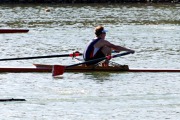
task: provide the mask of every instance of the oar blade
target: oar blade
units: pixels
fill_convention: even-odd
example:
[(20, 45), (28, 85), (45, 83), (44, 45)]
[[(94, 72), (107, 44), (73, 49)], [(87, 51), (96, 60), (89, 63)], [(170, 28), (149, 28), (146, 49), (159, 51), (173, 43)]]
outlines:
[(65, 66), (57, 65), (53, 65), (52, 74), (53, 77), (55, 77), (63, 74), (65, 69)]

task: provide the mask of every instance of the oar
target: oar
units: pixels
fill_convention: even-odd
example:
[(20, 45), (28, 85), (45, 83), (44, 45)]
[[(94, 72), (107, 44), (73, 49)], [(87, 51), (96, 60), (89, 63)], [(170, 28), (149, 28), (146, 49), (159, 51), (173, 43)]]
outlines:
[(122, 56), (130, 54), (133, 54), (135, 52), (124, 52), (126, 53), (122, 53), (111, 56), (110, 55), (108, 56), (96, 59), (83, 62), (71, 65), (68, 66), (56, 65), (53, 66), (52, 75), (52, 76), (56, 77), (54, 76), (62, 75), (64, 73), (65, 69), (71, 67), (80, 65), (84, 64), (88, 64), (89, 63), (102, 61), (108, 59), (106, 60), (110, 60), (110, 59)]
[(18, 99), (13, 98), (9, 99), (0, 99), (0, 102), (4, 102), (13, 101), (27, 101), (24, 99)]
[(13, 60), (23, 60), (34, 59), (47, 58), (61, 57), (72, 57), (81, 56), (82, 54), (83, 53), (75, 52), (71, 54), (54, 55), (40, 56), (28, 57), (14, 58), (10, 58), (0, 59), (0, 61), (4, 61)]

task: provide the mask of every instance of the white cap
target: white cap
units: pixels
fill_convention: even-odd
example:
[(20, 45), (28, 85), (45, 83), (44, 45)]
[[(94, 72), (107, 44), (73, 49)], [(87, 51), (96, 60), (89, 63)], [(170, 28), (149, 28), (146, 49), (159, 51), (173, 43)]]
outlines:
[(108, 32), (108, 30), (105, 30), (105, 29), (101, 32), (104, 33)]

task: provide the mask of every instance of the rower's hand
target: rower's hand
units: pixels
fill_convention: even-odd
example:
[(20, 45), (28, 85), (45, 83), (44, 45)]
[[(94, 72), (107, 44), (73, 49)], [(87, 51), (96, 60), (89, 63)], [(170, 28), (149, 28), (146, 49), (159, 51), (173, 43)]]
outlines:
[(113, 50), (112, 53), (119, 53), (120, 51)]
[(131, 52), (133, 54), (136, 52), (133, 50), (128, 51)]

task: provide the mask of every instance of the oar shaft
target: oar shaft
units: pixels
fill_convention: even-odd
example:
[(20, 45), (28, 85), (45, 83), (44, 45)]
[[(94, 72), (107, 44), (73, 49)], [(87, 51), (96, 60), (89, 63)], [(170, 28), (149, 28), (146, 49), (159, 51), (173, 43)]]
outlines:
[(75, 64), (67, 66), (66, 67), (66, 68), (76, 66), (83, 64), (88, 64), (89, 63), (102, 61), (106, 59), (107, 59), (111, 60), (109, 59), (114, 58), (126, 55), (131, 54), (133, 53), (131, 52), (124, 52), (126, 53), (122, 53), (111, 56), (108, 56), (100, 58), (87, 61), (80, 63)]
[(112, 58), (118, 57), (130, 54), (133, 54), (135, 52), (124, 52), (124, 53), (113, 55)]
[(112, 58), (118, 57), (133, 53), (134, 52), (124, 52), (126, 53), (121, 53), (116, 55), (103, 57), (101, 58), (96, 59), (83, 62), (71, 65), (68, 66), (56, 65), (53, 66), (52, 75), (52, 76), (56, 77), (54, 76), (62, 75), (64, 73), (65, 69), (71, 67), (80, 65), (85, 64), (91, 63), (94, 62), (99, 62), (106, 59), (110, 60)]
[(67, 66), (55, 65), (53, 66), (52, 75), (52, 76), (56, 77), (54, 76), (62, 75), (63, 74), (65, 69), (71, 67), (80, 65), (85, 64), (91, 63), (94, 62), (99, 62), (106, 59), (110, 60), (112, 58), (118, 57), (133, 53), (134, 52), (124, 52), (126, 53), (122, 53), (111, 56), (108, 56), (96, 59), (83, 62), (71, 65)]
[(87, 61), (80, 63), (75, 64), (67, 66), (65, 67), (67, 68), (76, 66), (84, 64), (88, 64), (89, 63), (102, 61), (106, 59), (106, 57), (102, 57), (104, 58), (100, 58), (92, 60)]
[(83, 55), (80, 53), (74, 53), (72, 54), (68, 54), (58, 55), (54, 55), (40, 56), (28, 57), (14, 58), (10, 58), (0, 59), (0, 61), (4, 61), (13, 60), (23, 60), (34, 59), (47, 58), (61, 57), (73, 57)]
[(13, 98), (9, 99), (0, 99), (0, 102), (4, 102), (13, 101), (27, 101), (24, 99), (18, 99)]

